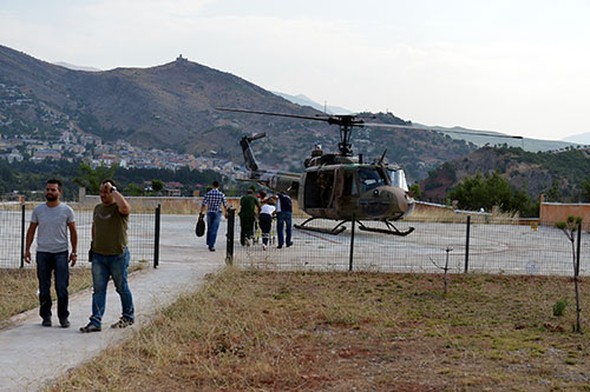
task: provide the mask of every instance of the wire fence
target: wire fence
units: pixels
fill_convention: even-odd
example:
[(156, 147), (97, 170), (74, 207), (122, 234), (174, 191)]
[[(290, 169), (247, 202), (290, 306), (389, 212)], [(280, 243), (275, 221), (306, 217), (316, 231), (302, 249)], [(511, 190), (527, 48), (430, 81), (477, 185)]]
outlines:
[[(475, 272), (502, 274), (572, 276), (574, 266), (572, 244), (560, 229), (550, 226), (522, 225), (517, 221), (497, 223), (480, 220), (470, 224), (466, 217), (447, 222), (417, 221), (402, 221), (395, 224), (402, 232), (414, 226), (415, 231), (404, 237), (364, 231), (348, 222), (343, 233), (336, 235), (293, 229), (293, 246), (277, 249), (276, 220), (271, 228), (271, 243), (267, 250), (262, 249), (259, 228), (251, 246), (241, 246), (239, 242), (240, 222), (232, 213), (227, 223), (227, 261), (240, 267), (279, 270), (292, 270), (408, 272), (431, 273), (442, 272), (445, 267), (452, 273)], [(3, 203), (0, 207), (0, 268), (18, 268), (23, 266), (24, 237), (29, 224), (32, 210), (38, 203), (15, 204)], [(129, 223), (129, 246), (133, 263), (152, 263), (157, 266), (159, 253), (160, 205), (150, 212), (131, 213)], [(75, 211), (78, 234), (79, 263), (87, 262), (91, 235), (92, 209), (75, 203), (69, 203)], [(582, 232), (580, 247), (580, 276), (590, 275), (590, 234)], [(334, 221), (314, 221), (314, 226), (332, 229)], [(293, 224), (300, 224), (307, 218), (301, 214), (293, 217)], [(379, 222), (362, 222), (368, 226), (379, 227)], [(33, 242), (32, 253), (37, 245)]]
[[(271, 233), (271, 246), (263, 250), (258, 229), (251, 246), (241, 246), (239, 241), (228, 242), (228, 259), (238, 267), (280, 270), (335, 270), (436, 273), (443, 272), (446, 267), (449, 273), (475, 272), (500, 274), (573, 276), (574, 262), (571, 243), (563, 232), (555, 227), (513, 224), (472, 223), (466, 217), (454, 222), (399, 222), (395, 225), (402, 231), (414, 227), (414, 231), (405, 237), (358, 230), (359, 226), (352, 227), (352, 221), (346, 224), (347, 229), (343, 233), (336, 235), (300, 230), (293, 227), (293, 247), (277, 249), (275, 221)], [(590, 248), (590, 238), (588, 232), (581, 234), (579, 275), (589, 275)], [(239, 219), (235, 219), (234, 233), (229, 232), (228, 237), (239, 238), (240, 228)], [(334, 221), (325, 221), (321, 227), (329, 229), (334, 226)], [(304, 217), (293, 217), (294, 225), (302, 222)], [(378, 227), (379, 222), (362, 222), (368, 226)]]
[[(17, 268), (29, 266), (24, 261), (23, 257), (26, 231), (29, 225), (32, 211), (38, 203), (1, 203), (0, 208), (0, 242), (1, 246), (0, 257), (0, 268)], [(156, 230), (158, 214), (158, 209), (153, 212), (141, 213), (131, 213), (129, 220), (128, 235), (129, 241), (128, 245), (131, 253), (131, 264), (143, 263), (147, 262), (157, 264), (157, 235)], [(78, 236), (78, 263), (88, 262), (88, 250), (90, 249), (92, 218), (92, 210), (71, 202), (70, 206), (74, 209)], [(36, 248), (36, 235), (30, 252), (34, 255)]]

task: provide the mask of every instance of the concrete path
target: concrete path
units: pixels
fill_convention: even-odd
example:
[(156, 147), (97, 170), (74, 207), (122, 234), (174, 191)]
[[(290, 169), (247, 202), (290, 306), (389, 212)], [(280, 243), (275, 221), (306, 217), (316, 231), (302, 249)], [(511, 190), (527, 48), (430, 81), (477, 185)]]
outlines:
[(15, 326), (0, 331), (0, 391), (37, 391), (67, 371), (94, 357), (110, 345), (120, 342), (132, 334), (133, 330), (145, 325), (158, 310), (172, 303), (182, 293), (195, 290), (203, 281), (204, 275), (216, 272), (225, 265), (225, 226), (220, 227), (215, 253), (208, 251), (204, 238), (196, 238), (194, 234), (195, 216), (163, 215), (161, 225), (160, 264), (157, 269), (149, 268), (131, 275), (129, 283), (133, 296), (136, 313), (136, 325), (123, 330), (116, 330), (108, 327), (119, 319), (121, 308), (119, 298), (112, 285), (108, 287), (107, 307), (103, 322), (103, 332), (82, 334), (78, 328), (87, 324), (91, 309), (91, 290), (70, 296), (71, 327), (67, 329), (61, 328), (55, 315), (56, 311), (54, 303), (54, 326), (50, 328), (41, 326), (37, 308), (14, 318)]

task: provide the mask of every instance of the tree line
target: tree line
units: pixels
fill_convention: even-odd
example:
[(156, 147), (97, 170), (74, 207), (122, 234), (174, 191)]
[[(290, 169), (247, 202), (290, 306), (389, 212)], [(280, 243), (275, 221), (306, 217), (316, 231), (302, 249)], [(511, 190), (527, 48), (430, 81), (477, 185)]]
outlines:
[(64, 183), (64, 200), (75, 200), (78, 196), (78, 188), (84, 186), (89, 194), (98, 194), (99, 183), (106, 178), (112, 178), (126, 194), (132, 196), (157, 195), (163, 191), (165, 183), (174, 182), (182, 184), (181, 191), (181, 196), (192, 196), (195, 190), (203, 193), (208, 185), (214, 180), (219, 180), (225, 185), (227, 194), (240, 192), (246, 188), (246, 184), (238, 184), (234, 181), (211, 170), (198, 171), (185, 167), (176, 170), (164, 169), (123, 168), (116, 165), (92, 167), (88, 162), (75, 162), (47, 160), (39, 163), (25, 162), (16, 162), (10, 163), (0, 158), (0, 196), (5, 200), (15, 195), (24, 195), (26, 200), (42, 200), (45, 183), (48, 178), (59, 178)]

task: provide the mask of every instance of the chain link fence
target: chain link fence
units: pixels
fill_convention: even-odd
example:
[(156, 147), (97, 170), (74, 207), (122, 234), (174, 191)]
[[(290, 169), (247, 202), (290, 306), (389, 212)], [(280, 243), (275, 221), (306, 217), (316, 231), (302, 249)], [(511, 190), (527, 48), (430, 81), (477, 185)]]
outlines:
[[(571, 243), (562, 231), (554, 227), (531, 224), (523, 225), (517, 220), (507, 223), (488, 223), (484, 220), (473, 223), (466, 216), (450, 222), (406, 221), (397, 222), (396, 226), (402, 231), (414, 227), (415, 231), (404, 237), (358, 230), (356, 223), (353, 231), (352, 222), (346, 224), (347, 229), (343, 233), (336, 235), (300, 230), (293, 227), (293, 247), (278, 249), (276, 245), (276, 225), (274, 220), (271, 235), (271, 246), (266, 250), (262, 249), (259, 229), (251, 246), (241, 246), (238, 240), (229, 240), (235, 238), (239, 239), (240, 225), (239, 219), (235, 219), (235, 230), (228, 231), (228, 261), (240, 267), (279, 270), (308, 270), (336, 271), (341, 270), (364, 271), (432, 273), (444, 272), (445, 268), (451, 273), (475, 272), (499, 274), (540, 275), (556, 275), (569, 276), (573, 275), (574, 262)], [(590, 237), (585, 231), (581, 236), (580, 257), (580, 275), (589, 275)], [(319, 223), (315, 224), (330, 230), (335, 224), (332, 220)], [(300, 216), (292, 218), (295, 226), (306, 218)], [(379, 228), (380, 222), (362, 222), (366, 225)], [(228, 221), (228, 228), (232, 226)]]
[[(24, 261), (23, 257), (25, 242), (25, 237), (30, 221), (32, 210), (38, 203), (1, 203), (0, 208), (0, 242), (2, 251), (0, 253), (0, 268), (17, 268), (29, 266)], [(157, 266), (158, 250), (157, 246), (158, 242), (157, 223), (159, 218), (158, 207), (151, 212), (131, 213), (129, 220), (128, 235), (131, 254), (131, 263), (152, 263)], [(67, 203), (74, 209), (78, 236), (78, 263), (83, 264), (88, 262), (88, 250), (90, 249), (92, 218), (93, 210), (75, 203)], [(31, 250), (33, 257), (36, 249), (36, 235)]]

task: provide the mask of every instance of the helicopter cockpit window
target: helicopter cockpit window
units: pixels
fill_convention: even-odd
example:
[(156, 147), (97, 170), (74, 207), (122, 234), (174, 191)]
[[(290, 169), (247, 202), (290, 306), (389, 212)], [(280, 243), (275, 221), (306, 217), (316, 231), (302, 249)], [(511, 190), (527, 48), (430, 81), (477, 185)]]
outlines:
[(381, 171), (371, 168), (359, 168), (358, 174), (362, 192), (365, 192), (380, 186), (388, 184), (387, 183), (386, 179)]

